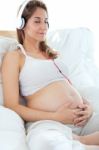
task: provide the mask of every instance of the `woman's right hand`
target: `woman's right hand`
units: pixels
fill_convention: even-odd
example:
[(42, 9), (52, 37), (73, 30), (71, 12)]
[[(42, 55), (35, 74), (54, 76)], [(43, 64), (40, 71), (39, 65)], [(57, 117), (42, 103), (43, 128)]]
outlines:
[(81, 111), (80, 110), (79, 108), (75, 108), (74, 110), (74, 108), (70, 108), (71, 104), (72, 103), (68, 103), (64, 104), (57, 109), (55, 113), (55, 120), (61, 122), (65, 124), (74, 124), (74, 120), (79, 117), (78, 116), (77, 114)]

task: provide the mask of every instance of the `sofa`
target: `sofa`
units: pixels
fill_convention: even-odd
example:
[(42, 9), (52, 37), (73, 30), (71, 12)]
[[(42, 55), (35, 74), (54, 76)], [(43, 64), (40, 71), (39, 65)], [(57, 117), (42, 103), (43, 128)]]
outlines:
[[(82, 96), (86, 98), (93, 106), (95, 112), (99, 114), (99, 71), (94, 62), (94, 56), (93, 58), (94, 53), (94, 49), (93, 34), (88, 28), (78, 27), (80, 28), (60, 29), (48, 32), (47, 37), (47, 42), (54, 50), (58, 50), (61, 55), (61, 58), (68, 68), (68, 74), (69, 78), (74, 86), (75, 86)], [(2, 84), (1, 73), (0, 76), (0, 121), (0, 148), (3, 150), (29, 150), (29, 148), (27, 142), (27, 138), (26, 138), (24, 122), (20, 116), (18, 114), (11, 110), (3, 106), (3, 97)], [(8, 51), (13, 50), (15, 49), (18, 42), (17, 42), (15, 33), (14, 30), (12, 35), (10, 31), (6, 33), (6, 31), (4, 32), (0, 32), (0, 71), (1, 69), (4, 54)]]

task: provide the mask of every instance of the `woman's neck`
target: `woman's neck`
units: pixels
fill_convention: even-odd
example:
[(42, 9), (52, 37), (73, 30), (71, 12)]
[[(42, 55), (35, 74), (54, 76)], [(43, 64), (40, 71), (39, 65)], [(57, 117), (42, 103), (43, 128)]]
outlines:
[(39, 46), (39, 42), (35, 42), (31, 41), (33, 42), (25, 41), (24, 41), (23, 45), (26, 51), (32, 53), (30, 52), (39, 53), (40, 51)]

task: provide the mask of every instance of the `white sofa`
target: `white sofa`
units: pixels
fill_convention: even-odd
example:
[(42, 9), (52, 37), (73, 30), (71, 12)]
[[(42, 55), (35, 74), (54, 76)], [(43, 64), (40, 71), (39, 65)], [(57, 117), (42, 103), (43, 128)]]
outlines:
[[(91, 31), (89, 29), (85, 28), (76, 28), (74, 29), (62, 29), (53, 31), (48, 33), (47, 40), (47, 41), (50, 45), (52, 47), (55, 49), (60, 51), (62, 59), (67, 66), (69, 71), (69, 77), (74, 85), (79, 91), (83, 97), (87, 98), (92, 104), (96, 113), (99, 113), (99, 71), (96, 67), (94, 63), (93, 55), (94, 51), (93, 44), (93, 35)], [(26, 141), (26, 137), (25, 132), (24, 123), (20, 116), (13, 111), (3, 106), (2, 84), (2, 82), (1, 77), (0, 79), (0, 121), (0, 149), (5, 150), (28, 150), (28, 147)], [(2, 60), (3, 56), (6, 51), (15, 49), (16, 47), (17, 41), (14, 39), (9, 37), (0, 36), (0, 62), (2, 62)]]

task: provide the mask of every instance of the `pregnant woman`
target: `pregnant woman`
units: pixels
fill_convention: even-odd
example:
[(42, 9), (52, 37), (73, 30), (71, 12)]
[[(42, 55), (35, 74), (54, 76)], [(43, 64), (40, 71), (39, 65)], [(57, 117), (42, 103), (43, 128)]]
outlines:
[[(18, 113), (26, 122), (27, 137), (30, 130), (34, 131), (42, 129), (42, 133), (40, 138), (43, 139), (43, 143), (50, 145), (51, 136), (55, 135), (61, 137), (56, 140), (56, 144), (55, 143), (50, 146), (52, 146), (51, 150), (59, 150), (55, 145), (59, 145), (61, 150), (66, 150), (65, 139), (67, 135), (65, 130), (69, 130), (70, 133), (72, 127), (75, 128), (79, 128), (81, 133), (89, 122), (91, 122), (93, 117), (93, 113), (91, 105), (87, 101), (82, 98), (78, 92), (73, 86), (67, 77), (66, 67), (60, 59), (57, 52), (53, 51), (45, 42), (46, 34), (49, 26), (48, 19), (48, 14), (46, 6), (42, 1), (36, 0), (28, 0), (23, 3), (20, 8), (18, 13), (18, 17), (17, 34), (19, 43), (15, 51), (9, 52), (5, 55), (3, 62), (2, 69), (3, 86), (4, 98), (4, 105)], [(99, 145), (99, 141), (96, 140), (99, 138), (99, 131), (94, 133), (87, 136), (79, 136), (73, 135), (70, 139), (78, 140), (84, 144), (95, 145)], [(19, 95), (23, 96), (26, 101), (26, 107), (19, 103)], [(49, 137), (44, 138), (45, 131), (48, 131)], [(29, 144), (31, 150), (35, 150), (35, 146), (33, 147)], [(86, 146), (86, 149), (92, 147), (90, 146)], [(99, 126), (98, 128), (95, 130), (99, 130)], [(35, 142), (36, 137), (34, 137)]]

